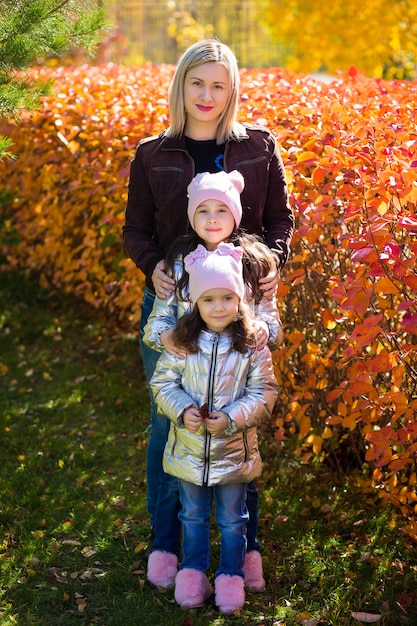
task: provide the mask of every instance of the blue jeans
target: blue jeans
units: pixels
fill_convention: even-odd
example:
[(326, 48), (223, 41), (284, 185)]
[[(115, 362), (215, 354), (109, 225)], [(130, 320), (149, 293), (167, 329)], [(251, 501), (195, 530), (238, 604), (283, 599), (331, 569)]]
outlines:
[[(178, 480), (162, 471), (162, 462), (164, 449), (168, 436), (170, 424), (169, 419), (158, 413), (152, 393), (149, 387), (151, 415), (146, 459), (147, 467), (147, 506), (150, 517), (151, 526), (154, 530), (155, 536), (153, 550), (162, 550), (179, 555), (181, 528), (178, 516), (181, 507), (178, 488)], [(143, 343), (143, 331), (152, 309), (155, 296), (153, 292), (145, 288), (142, 305), (140, 328), (140, 346), (143, 365), (148, 384), (155, 369), (160, 353), (151, 349)], [(255, 482), (247, 484), (247, 505), (249, 513), (249, 521), (247, 527), (247, 550), (261, 550), (257, 539), (258, 517), (258, 495)]]
[(216, 522), (221, 534), (221, 541), (220, 564), (216, 571), (216, 576), (222, 574), (244, 576), (243, 566), (246, 550), (246, 527), (249, 518), (246, 503), (247, 484), (234, 484), (216, 485), (212, 487), (199, 486), (179, 479), (180, 496), (182, 505), (180, 513), (180, 519), (182, 523), (183, 549), (183, 554), (180, 568), (191, 568), (205, 572), (210, 565), (210, 518), (213, 496), (215, 501)]
[[(151, 389), (149, 387), (151, 415), (146, 457), (147, 487), (147, 506), (155, 536), (152, 550), (163, 550), (180, 556), (180, 543), (181, 527), (178, 515), (181, 507), (177, 479), (165, 473), (162, 468), (162, 460), (170, 426), (170, 422), (168, 418), (158, 413)], [(151, 349), (143, 343), (143, 334), (147, 319), (152, 309), (155, 296), (149, 289), (145, 289), (143, 298), (140, 329), (140, 346), (143, 365), (148, 384), (155, 369), (160, 353)]]

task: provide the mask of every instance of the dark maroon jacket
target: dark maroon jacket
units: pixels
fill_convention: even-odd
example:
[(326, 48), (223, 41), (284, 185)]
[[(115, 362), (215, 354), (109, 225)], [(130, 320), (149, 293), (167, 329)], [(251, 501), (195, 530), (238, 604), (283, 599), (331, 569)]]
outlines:
[[(131, 163), (130, 176), (123, 237), (126, 251), (141, 271), (145, 274), (147, 286), (153, 290), (151, 276), (157, 263), (164, 258), (166, 250), (178, 236), (188, 231), (187, 206), (187, 187), (195, 173), (193, 160), (187, 150), (184, 135), (179, 139), (168, 138), (162, 133), (158, 136), (146, 138), (139, 143), (135, 156)], [(261, 235), (278, 257), (281, 268), (287, 260), (294, 224), (293, 213), (289, 205), (284, 166), (273, 135), (263, 127), (245, 125), (247, 136), (238, 141), (232, 139), (225, 144), (224, 167), (226, 171), (239, 170), (244, 177), (245, 186), (241, 196), (243, 211), (241, 227), (245, 232)]]

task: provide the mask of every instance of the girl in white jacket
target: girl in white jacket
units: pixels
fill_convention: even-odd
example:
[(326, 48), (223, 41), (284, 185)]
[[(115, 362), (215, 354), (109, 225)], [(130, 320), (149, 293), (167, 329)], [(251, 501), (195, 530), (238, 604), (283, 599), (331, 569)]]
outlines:
[(242, 250), (231, 244), (221, 244), (212, 252), (200, 245), (183, 260), (189, 275), (189, 291), (193, 309), (179, 319), (172, 332), (172, 342), (182, 350), (183, 359), (166, 352), (162, 353), (150, 383), (159, 411), (170, 419), (171, 425), (163, 459), (164, 471), (178, 478), (181, 504), (180, 518), (182, 525), (182, 561), (175, 582), (175, 598), (180, 607), (188, 609), (203, 605), (213, 591), (205, 572), (210, 564), (210, 520), (212, 496), (216, 505), (216, 519), (221, 535), (221, 555), (215, 578), (215, 600), (222, 614), (231, 614), (241, 609), (244, 603), (244, 562), (246, 550), (246, 526), (248, 519), (246, 500), (247, 484), (261, 474), (261, 463), (255, 423), (271, 415), (277, 395), (277, 386), (269, 347), (258, 348), (256, 335), (243, 301), (245, 292), (242, 270)]
[[(221, 242), (230, 242), (242, 249), (244, 300), (250, 307), (253, 314), (252, 324), (257, 336), (258, 348), (268, 344), (271, 349), (276, 348), (284, 338), (275, 296), (265, 297), (261, 288), (264, 281), (277, 271), (273, 252), (257, 237), (242, 233), (239, 228), (242, 215), (241, 194), (245, 181), (239, 171), (226, 172), (221, 171), (214, 174), (207, 173), (197, 174), (188, 187), (188, 219), (191, 227), (186, 235), (178, 238), (166, 255), (165, 268), (168, 274), (174, 278), (176, 287), (171, 296), (165, 299), (157, 297), (145, 328), (143, 340), (152, 350), (161, 352), (165, 349), (177, 358), (184, 358), (185, 348), (175, 345), (172, 339), (172, 329), (179, 318), (192, 308), (188, 290), (188, 274), (184, 269), (183, 258), (200, 244), (213, 252)], [(154, 540), (148, 560), (147, 575), (149, 581), (156, 586), (166, 588), (173, 587), (180, 553), (180, 528), (178, 513), (180, 506), (176, 481), (161, 471), (158, 499), (154, 522)], [(258, 497), (256, 484), (253, 480), (248, 486), (247, 499), (249, 518), (247, 533), (248, 549), (244, 565), (246, 590), (252, 592), (262, 592), (265, 588), (260, 547), (257, 537), (258, 515)], [(168, 420), (160, 414), (161, 458), (169, 427)], [(148, 465), (159, 466), (153, 456)], [(166, 421), (166, 430), (161, 430)]]

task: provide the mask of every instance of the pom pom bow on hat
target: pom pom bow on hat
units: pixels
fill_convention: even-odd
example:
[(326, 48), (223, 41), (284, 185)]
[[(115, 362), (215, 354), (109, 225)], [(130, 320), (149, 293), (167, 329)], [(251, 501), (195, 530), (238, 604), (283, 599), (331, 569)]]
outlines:
[(235, 220), (236, 228), (238, 228), (240, 224), (242, 216), (242, 208), (240, 195), (244, 187), (244, 179), (239, 171), (235, 170), (229, 173), (222, 171), (213, 174), (206, 172), (198, 174), (193, 178), (187, 189), (188, 193), (188, 209), (187, 211), (190, 224), (193, 228), (194, 217), (197, 207), (206, 200), (213, 199), (224, 203), (230, 210)]
[(189, 288), (190, 298), (193, 304), (207, 291), (211, 289), (223, 288), (232, 291), (242, 300), (244, 297), (245, 290), (243, 276), (243, 269), (242, 258), (243, 252), (241, 248), (228, 243), (220, 243), (218, 247), (213, 251), (209, 251), (201, 244), (184, 258), (184, 268), (189, 274)]

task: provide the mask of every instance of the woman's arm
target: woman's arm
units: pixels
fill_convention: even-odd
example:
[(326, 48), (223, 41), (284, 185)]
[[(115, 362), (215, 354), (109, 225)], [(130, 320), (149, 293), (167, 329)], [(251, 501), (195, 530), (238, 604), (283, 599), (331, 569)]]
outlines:
[(269, 175), (268, 190), (263, 215), (264, 238), (269, 248), (273, 250), (277, 257), (277, 264), (278, 270), (284, 266), (289, 256), (290, 245), (294, 228), (294, 215), (289, 203), (288, 190), (285, 170), (283, 162), (276, 139), (270, 133), (269, 140), (269, 147), (271, 156), (269, 168)]
[(127, 253), (141, 271), (148, 277), (152, 276), (154, 270), (159, 261), (163, 259), (164, 255), (155, 242), (154, 238), (155, 222), (155, 206), (152, 191), (142, 156), (143, 146), (139, 144), (134, 159), (131, 161), (127, 203), (125, 211), (125, 221), (122, 229), (124, 245)]

